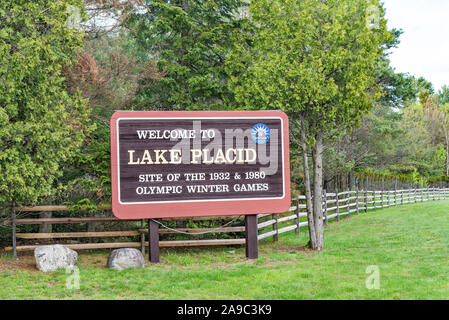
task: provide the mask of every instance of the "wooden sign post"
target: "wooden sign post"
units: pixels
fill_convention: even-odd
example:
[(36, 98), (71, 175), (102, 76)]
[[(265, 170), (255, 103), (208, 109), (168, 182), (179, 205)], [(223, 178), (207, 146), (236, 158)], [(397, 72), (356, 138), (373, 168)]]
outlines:
[(159, 224), (152, 219), (148, 220), (149, 248), (149, 261), (152, 263), (159, 263)]
[(249, 215), (246, 219), (248, 251), (248, 257), (257, 257), (257, 214), (280, 213), (287, 211), (290, 206), (290, 190), (288, 117), (281, 111), (200, 111), (194, 112), (118, 111), (110, 119), (111, 137), (111, 153), (112, 209), (115, 216), (121, 219), (149, 219), (150, 261), (159, 262), (158, 233), (158, 223), (152, 220), (157, 218), (234, 215)]
[(246, 257), (249, 259), (257, 259), (258, 257), (258, 238), (257, 219), (257, 215), (246, 215), (245, 218), (246, 250)]

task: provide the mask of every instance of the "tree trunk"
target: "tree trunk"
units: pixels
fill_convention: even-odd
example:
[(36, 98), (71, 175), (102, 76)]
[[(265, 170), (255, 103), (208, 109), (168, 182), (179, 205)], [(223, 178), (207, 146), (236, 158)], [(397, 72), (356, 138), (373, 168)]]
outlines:
[(449, 137), (446, 137), (446, 176), (449, 176)]
[[(52, 231), (52, 225), (50, 224), (41, 224), (39, 227), (39, 233), (51, 233)], [(40, 214), (40, 218), (52, 218), (52, 212), (44, 212)]]
[(322, 209), (322, 195), (323, 187), (322, 189), (323, 169), (322, 162), (323, 142), (323, 138), (320, 132), (316, 137), (316, 141), (312, 153), (314, 169), (313, 176), (313, 215), (317, 242), (315, 247), (311, 247), (314, 249), (320, 251), (323, 249), (324, 243), (323, 210)]
[(310, 175), (308, 162), (307, 143), (304, 120), (301, 118), (301, 145), (303, 157), (304, 173), (304, 179), (306, 202), (308, 222), (309, 238), (309, 246), (312, 248), (316, 247), (317, 241), (315, 230), (312, 199), (311, 190)]

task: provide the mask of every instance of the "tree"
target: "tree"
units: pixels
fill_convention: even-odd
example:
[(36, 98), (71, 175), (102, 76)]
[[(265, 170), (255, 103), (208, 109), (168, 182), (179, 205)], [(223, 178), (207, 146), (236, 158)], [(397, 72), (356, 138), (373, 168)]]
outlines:
[(9, 205), (31, 204), (43, 197), (52, 197), (57, 190), (56, 185), (65, 167), (72, 162), (90, 129), (88, 118), (89, 110), (85, 101), (77, 94), (68, 94), (65, 79), (62, 75), (63, 67), (73, 64), (83, 44), (83, 33), (66, 25), (72, 7), (82, 14), (83, 2), (78, 0), (53, 1), (49, 0), (8, 0), (0, 5), (0, 202)]
[(440, 111), (440, 121), (444, 139), (445, 159), (445, 173), (448, 178), (449, 176), (449, 102), (439, 107)]
[(424, 176), (430, 176), (435, 174), (435, 165), (432, 160), (436, 150), (435, 138), (431, 132), (433, 131), (429, 116), (425, 107), (419, 103), (413, 103), (402, 110), (403, 118), (400, 123), (403, 133), (396, 141), (397, 155), (397, 163), (405, 167), (415, 168), (419, 175)]
[[(406, 105), (408, 102), (415, 101), (419, 92), (416, 83), (417, 82), (413, 76), (405, 73), (396, 73), (390, 64), (389, 56), (391, 53), (391, 49), (397, 48), (400, 42), (400, 37), (403, 33), (402, 30), (393, 29), (391, 32), (393, 36), (391, 39), (384, 44), (385, 50), (378, 60), (375, 71), (376, 83), (381, 86), (383, 94), (378, 102), (385, 106), (389, 106), (393, 108), (400, 108)], [(422, 83), (426, 80), (422, 79)]]
[(359, 127), (341, 133), (327, 140), (324, 147), (324, 183), (327, 190), (333, 185), (341, 189), (354, 187), (355, 180), (354, 171), (369, 169), (382, 169), (387, 168), (396, 161), (395, 145), (402, 133), (399, 127), (401, 116), (400, 110), (416, 100), (418, 93), (414, 77), (403, 73), (396, 73), (390, 64), (389, 56), (392, 49), (397, 47), (400, 42), (401, 30), (392, 29), (393, 37), (384, 44), (385, 50), (379, 58), (374, 72), (375, 76), (375, 83), (381, 87), (383, 94), (371, 112), (364, 116)]
[(434, 89), (432, 83), (428, 81), (423, 77), (419, 78), (415, 80), (415, 85), (419, 91), (419, 100), (422, 105), (425, 105), (430, 97), (434, 94)]
[(121, 31), (128, 17), (136, 12), (146, 10), (145, 0), (84, 0), (85, 7), (88, 18), (88, 20), (82, 25), (89, 40), (100, 39), (104, 37)]
[(352, 189), (357, 185), (355, 180), (354, 172), (367, 169), (382, 169), (387, 168), (390, 164), (395, 162), (396, 152), (396, 141), (401, 138), (402, 132), (399, 127), (401, 116), (399, 112), (395, 111), (387, 105), (382, 104), (377, 106), (368, 114), (362, 118), (360, 126), (351, 131), (345, 131), (328, 139), (324, 144), (323, 164), (324, 178), (324, 186), (326, 190), (331, 190), (337, 188), (341, 190), (348, 188)]
[(449, 102), (449, 86), (445, 85), (443, 85), (441, 89), (438, 92), (438, 101), (440, 105), (448, 104)]
[(230, 31), (238, 24), (237, 13), (242, 4), (242, 0), (221, 0), (217, 1), (205, 0), (155, 0), (148, 3), (148, 11), (141, 13), (137, 13), (129, 18), (127, 24), (137, 41), (138, 54), (142, 61), (154, 65), (154, 71), (144, 75), (140, 81), (135, 104), (137, 108), (146, 109), (150, 108), (164, 110), (206, 109), (216, 109), (225, 108), (223, 101), (228, 94), (226, 86), (226, 75), (224, 71), (224, 62), (230, 46)]
[[(302, 148), (309, 227), (310, 248), (322, 251), (324, 244), (324, 236), (322, 206), (322, 157), (324, 140), (342, 130), (351, 129), (359, 123), (361, 116), (371, 109), (379, 95), (380, 88), (375, 83), (374, 67), (385, 48), (385, 44), (394, 36), (386, 30), (386, 22), (383, 17), (384, 11), (377, 1), (353, 0), (331, 0), (327, 1), (309, 0), (300, 1), (290, 0), (257, 0), (251, 2), (249, 10), (251, 17), (247, 30), (235, 30), (233, 37), (235, 45), (233, 52), (228, 58), (228, 72), (230, 76), (230, 86), (237, 102), (246, 108), (282, 109), (289, 115), (292, 129), (296, 127), (300, 136), (298, 143)], [(378, 27), (373, 28), (369, 23), (368, 9), (373, 5), (379, 7)], [(311, 179), (308, 164), (308, 156), (311, 150), (312, 157), (313, 180)]]
[(426, 122), (427, 131), (433, 145), (437, 145), (441, 142), (443, 143), (445, 152), (445, 175), (449, 177), (449, 103), (441, 105), (433, 104), (429, 99), (426, 104), (423, 108), (423, 117)]

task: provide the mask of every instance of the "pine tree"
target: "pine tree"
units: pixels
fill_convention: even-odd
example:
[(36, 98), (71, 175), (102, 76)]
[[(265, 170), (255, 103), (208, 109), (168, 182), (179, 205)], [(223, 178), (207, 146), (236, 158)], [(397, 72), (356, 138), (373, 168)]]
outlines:
[(148, 72), (141, 81), (136, 100), (137, 108), (144, 109), (174, 110), (197, 109), (218, 109), (225, 108), (224, 103), (229, 94), (226, 85), (226, 77), (224, 66), (226, 55), (229, 51), (231, 30), (239, 24), (238, 14), (242, 4), (242, 0), (178, 0), (172, 1), (162, 0), (148, 1), (148, 12), (132, 16), (128, 21), (127, 25), (133, 32), (140, 54), (140, 59), (154, 64), (154, 72)]
[(36, 202), (39, 198), (54, 196), (57, 179), (62, 175), (64, 166), (72, 162), (89, 130), (88, 119), (89, 111), (85, 102), (78, 94), (70, 95), (67, 91), (65, 79), (62, 75), (63, 67), (72, 64), (83, 44), (83, 34), (67, 22), (74, 12), (82, 16), (83, 12), (83, 4), (81, 0), (66, 0), (62, 1), (44, 0), (5, 0), (0, 6), (0, 204), (12, 205), (29, 204)]

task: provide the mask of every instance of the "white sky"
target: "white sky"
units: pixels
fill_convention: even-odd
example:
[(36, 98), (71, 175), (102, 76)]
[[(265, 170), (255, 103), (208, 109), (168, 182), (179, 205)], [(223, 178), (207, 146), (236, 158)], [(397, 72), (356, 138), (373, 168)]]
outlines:
[(393, 28), (402, 29), (404, 32), (400, 38), (401, 43), (398, 48), (393, 51), (391, 55), (391, 65), (395, 68), (397, 72), (407, 72), (418, 77), (421, 76), (432, 82), (436, 91), (444, 84), (449, 85), (449, 0), (382, 0), (386, 9), (386, 16), (388, 20), (388, 27)]

